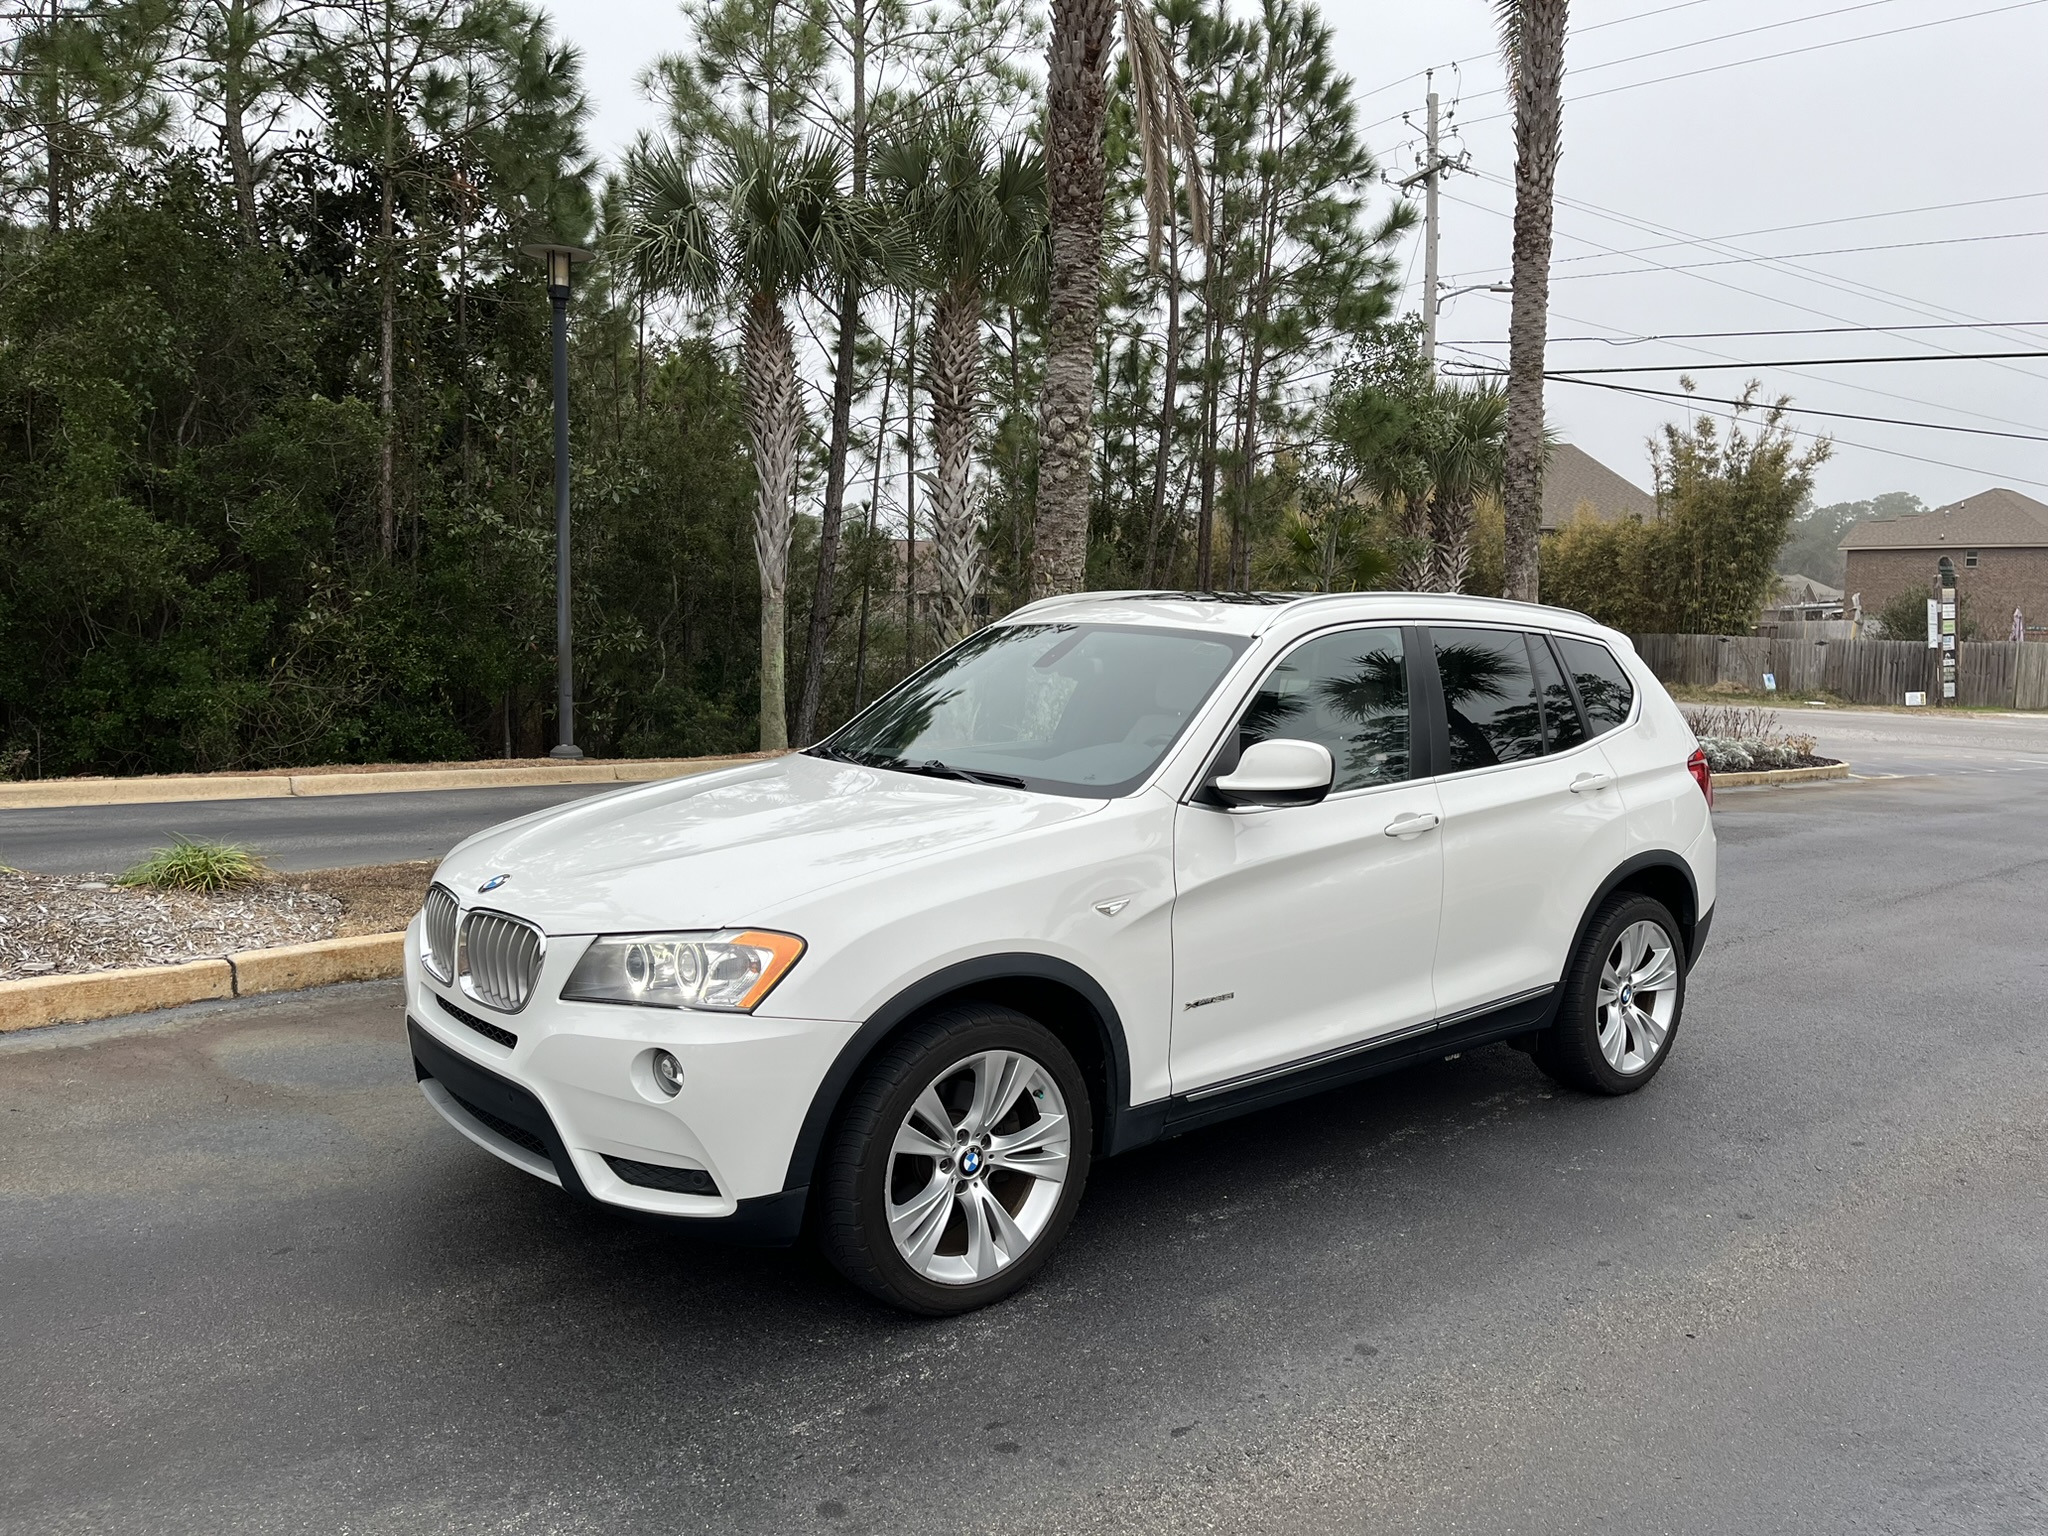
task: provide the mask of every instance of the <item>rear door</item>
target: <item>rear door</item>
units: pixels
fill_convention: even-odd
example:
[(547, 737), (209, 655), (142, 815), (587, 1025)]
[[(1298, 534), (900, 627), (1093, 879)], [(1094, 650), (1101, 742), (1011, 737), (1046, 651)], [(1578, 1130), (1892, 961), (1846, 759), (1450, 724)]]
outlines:
[(1436, 790), (1425, 774), (1427, 740), (1412, 706), (1415, 680), (1425, 675), (1422, 631), (1375, 625), (1338, 630), (1305, 640), (1276, 662), (1240, 718), (1226, 757), (1263, 738), (1306, 739), (1328, 746), (1337, 767), (1331, 795), (1315, 806), (1233, 811), (1200, 796), (1178, 808), (1175, 836), (1173, 1086), (1177, 1093), (1223, 1083), (1427, 1025), (1435, 1015), (1432, 974), (1442, 890)]
[(1545, 634), (1479, 626), (1430, 626), (1439, 710), (1439, 792), (1443, 814), (1444, 909), (1433, 982), (1440, 1014), (1448, 1019), (1530, 995), (1557, 983), (1584, 909), (1600, 883), (1625, 857), (1628, 830), (1612, 766), (1594, 739)]

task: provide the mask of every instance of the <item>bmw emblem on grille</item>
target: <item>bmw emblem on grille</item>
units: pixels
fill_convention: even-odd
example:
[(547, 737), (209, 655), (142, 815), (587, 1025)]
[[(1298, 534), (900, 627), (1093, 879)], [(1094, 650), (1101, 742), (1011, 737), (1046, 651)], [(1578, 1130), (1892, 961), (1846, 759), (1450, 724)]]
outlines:
[(495, 890), (505, 884), (510, 878), (509, 873), (500, 873), (493, 876), (478, 887), (479, 894), (488, 893)]

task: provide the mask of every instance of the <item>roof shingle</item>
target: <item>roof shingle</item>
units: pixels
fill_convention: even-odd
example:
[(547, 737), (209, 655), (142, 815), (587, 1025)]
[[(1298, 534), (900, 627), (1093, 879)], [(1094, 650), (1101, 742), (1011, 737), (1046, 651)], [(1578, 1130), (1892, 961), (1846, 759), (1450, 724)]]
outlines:
[(1573, 521), (1583, 509), (1604, 523), (1633, 515), (1647, 522), (1658, 517), (1656, 499), (1571, 443), (1553, 444), (1543, 470), (1540, 529), (1552, 533)]
[(1930, 549), (2026, 546), (2048, 546), (2048, 505), (2006, 488), (1992, 488), (1943, 508), (1902, 517), (1870, 520), (1851, 526), (1839, 543), (1841, 550), (1876, 549)]

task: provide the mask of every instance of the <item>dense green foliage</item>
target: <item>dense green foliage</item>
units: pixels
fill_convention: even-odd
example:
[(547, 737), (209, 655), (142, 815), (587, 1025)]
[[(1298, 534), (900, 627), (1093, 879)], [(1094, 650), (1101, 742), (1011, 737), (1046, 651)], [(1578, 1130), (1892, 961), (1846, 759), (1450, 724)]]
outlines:
[(1700, 415), (1689, 430), (1667, 424), (1654, 455), (1660, 516), (1656, 521), (1581, 519), (1545, 541), (1541, 587), (1545, 601), (1583, 611), (1616, 628), (1631, 632), (1747, 634), (1754, 626), (1774, 579), (1777, 554), (1810, 490), (1812, 472), (1829, 454), (1825, 439), (1800, 452), (1777, 407), (1744, 406), (1742, 414), (1761, 409), (1761, 421), (1752, 432)]
[[(1030, 0), (687, 0), (687, 47), (649, 65), (663, 127), (608, 174), (585, 151), (579, 63), (522, 0), (53, 0), (7, 13), (0, 112), (0, 776), (540, 754), (555, 737), (549, 306), (526, 243), (568, 240), (597, 252), (578, 276), (570, 344), (578, 741), (597, 755), (731, 752), (831, 728), (955, 634), (1030, 597), (1047, 319), (1039, 10)], [(1133, 10), (1187, 87), (1188, 138), (1157, 171), (1168, 218), (1155, 250), (1128, 58), (1109, 88), (1106, 296), (1096, 379), (1088, 584), (1353, 589), (1396, 583), (1497, 593), (1505, 579), (1501, 393), (1429, 367), (1412, 324), (1392, 321), (1396, 246), (1414, 215), (1384, 192), (1322, 14), (1301, 0), (1161, 0)], [(1563, 592), (1682, 594), (1688, 616), (1733, 614), (1773, 555), (1809, 466), (1768, 430), (1755, 446), (1672, 436), (1663, 470), (1673, 519), (1588, 553), (1566, 539)], [(934, 195), (925, 173), (937, 132), (972, 147)]]

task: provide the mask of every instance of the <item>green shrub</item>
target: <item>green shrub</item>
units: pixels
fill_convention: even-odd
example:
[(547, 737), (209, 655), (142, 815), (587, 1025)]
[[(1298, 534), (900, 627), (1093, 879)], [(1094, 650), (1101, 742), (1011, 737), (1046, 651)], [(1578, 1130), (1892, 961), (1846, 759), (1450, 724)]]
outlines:
[(119, 877), (117, 883), (125, 887), (148, 886), (169, 889), (206, 892), (221, 891), (250, 883), (266, 873), (261, 857), (238, 845), (189, 839), (180, 836), (167, 848), (158, 849)]

